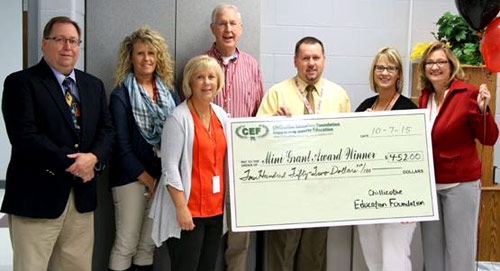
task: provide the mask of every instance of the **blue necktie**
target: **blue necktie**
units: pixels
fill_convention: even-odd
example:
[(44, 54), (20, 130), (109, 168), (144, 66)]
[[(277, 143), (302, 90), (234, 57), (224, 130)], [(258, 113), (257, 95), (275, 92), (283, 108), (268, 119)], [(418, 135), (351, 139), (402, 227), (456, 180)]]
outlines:
[(72, 114), (72, 117), (73, 123), (78, 134), (80, 134), (81, 128), (81, 115), (79, 102), (71, 92), (71, 90), (70, 86), (73, 80), (72, 78), (68, 77), (63, 80), (62, 84), (64, 89), (66, 102), (68, 105)]

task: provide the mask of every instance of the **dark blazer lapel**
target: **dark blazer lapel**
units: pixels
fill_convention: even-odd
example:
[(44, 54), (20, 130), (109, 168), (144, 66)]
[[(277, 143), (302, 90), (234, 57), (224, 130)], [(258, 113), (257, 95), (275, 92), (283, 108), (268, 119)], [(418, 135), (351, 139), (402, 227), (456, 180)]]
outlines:
[(61, 113), (69, 126), (76, 136), (77, 134), (76, 129), (75, 129), (69, 107), (64, 99), (61, 88), (56, 79), (52, 71), (46, 62), (42, 59), (40, 63), (39, 63), (41, 71), (44, 73), (41, 81), (54, 100)]
[(92, 90), (87, 81), (83, 79), (80, 75), (80, 71), (75, 69), (75, 75), (80, 101), (81, 120), (82, 130), (82, 138), (84, 137), (86, 129), (90, 125), (89, 123), (92, 119), (89, 114), (93, 114), (94, 110), (92, 110), (92, 99), (88, 96), (92, 95), (88, 92), (92, 91)]

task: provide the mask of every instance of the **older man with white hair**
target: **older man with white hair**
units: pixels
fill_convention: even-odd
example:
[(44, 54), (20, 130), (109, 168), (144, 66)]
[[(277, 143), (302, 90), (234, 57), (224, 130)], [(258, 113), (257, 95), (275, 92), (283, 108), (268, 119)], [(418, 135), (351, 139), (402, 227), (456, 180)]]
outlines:
[[(210, 50), (204, 53), (215, 58), (223, 69), (225, 76), (225, 84), (223, 90), (215, 96), (213, 102), (222, 107), (232, 117), (252, 117), (256, 115), (258, 109), (263, 96), (262, 77), (258, 62), (253, 57), (237, 48), (238, 41), (243, 29), (241, 19), (241, 15), (236, 6), (223, 3), (216, 6), (212, 13), (210, 28), (215, 38), (215, 42)], [(225, 258), (227, 266), (227, 271), (238, 271), (245, 270), (246, 264), (247, 252), (249, 244), (249, 233), (235, 233), (229, 230)]]

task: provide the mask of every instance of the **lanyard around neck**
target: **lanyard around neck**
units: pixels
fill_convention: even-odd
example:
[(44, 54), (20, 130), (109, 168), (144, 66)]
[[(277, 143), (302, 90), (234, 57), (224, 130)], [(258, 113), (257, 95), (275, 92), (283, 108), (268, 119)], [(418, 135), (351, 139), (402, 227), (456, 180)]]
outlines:
[[(212, 109), (210, 106), (210, 113), (209, 111), (210, 116), (209, 123), (209, 127), (207, 130), (210, 139), (214, 138), (212, 139), (214, 140), (210, 140), (212, 145), (214, 156), (214, 162), (213, 166), (214, 176), (218, 175), (217, 174), (217, 138), (215, 130), (212, 126), (214, 122), (212, 120)], [(204, 127), (203, 123), (199, 114), (196, 107), (191, 99), (187, 100), (190, 102), (192, 106), (195, 111), (195, 115), (198, 120), (202, 126), (203, 127)], [(201, 155), (201, 153), (200, 152), (199, 155), (199, 159)], [(199, 132), (197, 136), (200, 136)], [(201, 161), (201, 159), (198, 160)]]
[[(297, 77), (296, 76), (294, 80), (296, 87), (296, 88), (299, 94), (302, 98), (304, 104), (309, 115), (310, 114), (315, 114), (313, 110), (311, 105), (307, 99), (307, 96), (304, 90), (300, 88)], [(323, 92), (324, 94), (323, 87), (323, 83), (321, 83), (321, 88), (319, 98), (318, 106), (316, 110), (316, 114), (318, 114), (321, 110), (322, 103), (323, 99)]]
[(229, 111), (228, 105), (231, 98), (230, 95), (232, 88), (234, 85), (235, 76), (239, 58), (239, 56), (237, 55), (234, 62), (234, 66), (233, 71), (231, 75), (231, 79), (228, 83), (228, 78), (227, 73), (230, 68), (230, 64), (231, 60), (226, 64), (224, 64), (222, 60), (221, 63), (223, 65), (225, 73), (225, 86), (222, 92), (223, 96), (224, 108), (228, 113)]

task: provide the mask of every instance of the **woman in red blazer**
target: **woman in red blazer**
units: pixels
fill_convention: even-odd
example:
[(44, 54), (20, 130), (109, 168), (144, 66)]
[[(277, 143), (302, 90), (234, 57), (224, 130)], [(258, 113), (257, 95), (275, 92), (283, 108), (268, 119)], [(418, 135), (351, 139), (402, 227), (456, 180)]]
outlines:
[(485, 145), (492, 145), (496, 142), (498, 135), (498, 129), (493, 117), (487, 106), (491, 96), (485, 84), (481, 85), (479, 89), (462, 81), (464, 74), (457, 58), (443, 42), (435, 41), (424, 53), (418, 68), (420, 74), (419, 85), (422, 90), (422, 94), (419, 100), (419, 108), (429, 108), (432, 130), (432, 143), (436, 185), (440, 217), (439, 221), (421, 222), (424, 254), (424, 263), (426, 271), (467, 271), (474, 270), (476, 252), (477, 224), (479, 208), (480, 190), (481, 166), (476, 149), (475, 138)]

